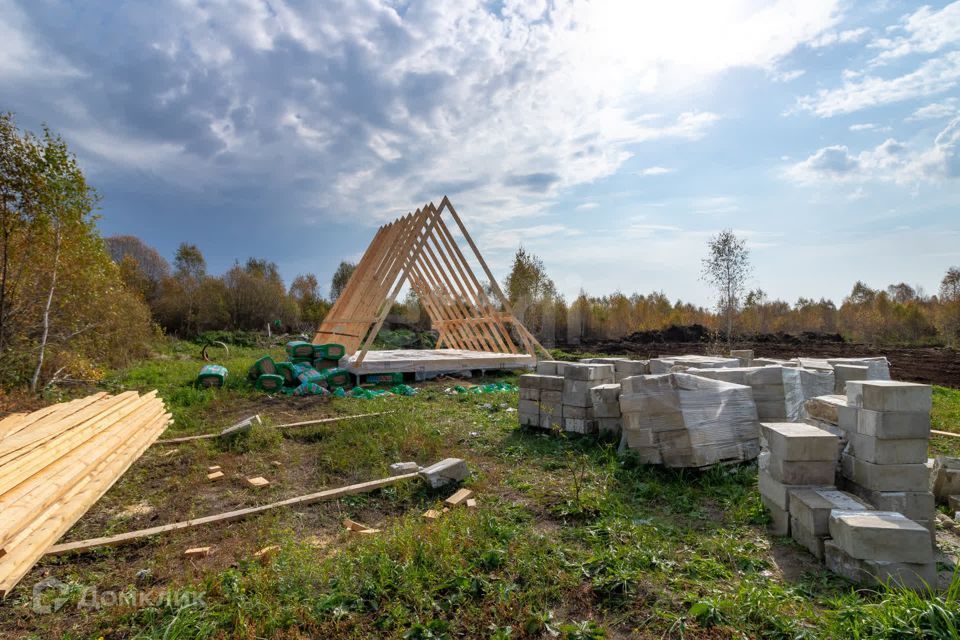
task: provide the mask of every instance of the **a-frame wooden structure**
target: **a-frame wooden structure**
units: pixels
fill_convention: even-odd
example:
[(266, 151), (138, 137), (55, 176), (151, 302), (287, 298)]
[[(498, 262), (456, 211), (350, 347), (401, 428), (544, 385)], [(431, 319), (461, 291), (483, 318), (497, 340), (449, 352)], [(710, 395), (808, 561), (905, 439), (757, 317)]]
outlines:
[[(514, 316), (509, 303), (449, 199), (445, 195), (438, 208), (432, 203), (379, 228), (345, 288), (323, 321), (314, 339), (314, 343), (339, 343), (345, 345), (347, 354), (357, 354), (353, 364), (361, 364), (404, 284), (408, 283), (429, 315), (433, 328), (439, 331), (437, 347), (487, 353), (526, 354), (535, 358), (538, 351), (548, 354), (535, 338)], [(474, 272), (443, 217), (448, 212), (487, 277), (490, 289), (489, 294)]]

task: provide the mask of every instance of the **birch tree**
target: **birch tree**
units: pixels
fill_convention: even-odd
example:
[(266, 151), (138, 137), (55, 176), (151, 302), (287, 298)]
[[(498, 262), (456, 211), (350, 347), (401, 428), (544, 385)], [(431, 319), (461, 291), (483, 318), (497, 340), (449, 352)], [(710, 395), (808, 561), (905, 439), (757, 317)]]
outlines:
[(702, 260), (702, 279), (713, 287), (717, 295), (718, 312), (723, 316), (728, 344), (732, 342), (734, 316), (738, 309), (746, 287), (746, 282), (751, 272), (751, 266), (749, 260), (749, 251), (744, 240), (737, 237), (732, 230), (726, 229), (708, 240), (708, 256)]

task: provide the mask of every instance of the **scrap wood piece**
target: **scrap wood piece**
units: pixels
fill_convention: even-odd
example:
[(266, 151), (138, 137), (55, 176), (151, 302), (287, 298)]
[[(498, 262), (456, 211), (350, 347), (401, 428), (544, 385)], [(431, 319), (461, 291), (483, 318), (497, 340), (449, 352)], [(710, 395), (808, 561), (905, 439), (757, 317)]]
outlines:
[(184, 555), (188, 557), (205, 557), (210, 555), (212, 548), (209, 546), (203, 546), (201, 547), (196, 547), (185, 550)]
[(422, 517), (429, 521), (433, 521), (439, 518), (442, 513), (434, 509), (430, 509), (424, 512)]
[(155, 391), (142, 395), (132, 391), (112, 396), (101, 393), (83, 399), (49, 407), (26, 418), (27, 426), (18, 423), (16, 432), (0, 442), (0, 557), (0, 596), (5, 597), (53, 543), (65, 533), (126, 471), (169, 425), (171, 418)]
[(960, 433), (956, 433), (952, 432), (931, 429), (930, 432), (932, 434), (942, 436), (955, 437), (960, 438)]
[(461, 488), (445, 500), (445, 504), (452, 507), (458, 506), (473, 495), (473, 491), (465, 488)]
[(477, 500), (472, 498), (468, 498), (465, 503), (466, 507), (472, 509), (477, 507)]
[[(366, 413), (343, 416), (330, 417), (278, 425), (271, 425), (267, 428), (278, 429), (282, 429), (336, 422), (346, 420), (380, 416), (394, 413), (391, 411)], [(256, 418), (259, 424), (263, 425), (258, 415), (216, 433), (180, 437), (157, 440), (155, 444), (173, 444), (185, 442), (218, 438), (238, 432), (237, 427), (249, 420)]]
[(264, 563), (271, 559), (279, 553), (281, 549), (280, 545), (270, 545), (259, 550), (254, 553), (254, 557)]
[(305, 505), (317, 502), (335, 499), (348, 495), (367, 492), (419, 477), (414, 473), (410, 473), (327, 490), (287, 499), (256, 507), (251, 507), (232, 511), (115, 535), (53, 545), (45, 553), (49, 555), (60, 555), (73, 552), (80, 552), (103, 546), (115, 546), (160, 534), (220, 522), (231, 522), (278, 508)]
[(214, 481), (219, 480), (225, 477), (224, 473), (221, 471), (215, 471), (207, 474), (207, 480)]
[(348, 518), (343, 521), (343, 523), (346, 529), (352, 534), (373, 534), (378, 533), (382, 530), (363, 525)]
[(269, 480), (261, 476), (253, 477), (245, 478), (247, 485), (251, 487), (256, 488), (267, 486), (270, 484)]
[(213, 473), (211, 472), (221, 471), (221, 466), (219, 465), (208, 466), (208, 472)]

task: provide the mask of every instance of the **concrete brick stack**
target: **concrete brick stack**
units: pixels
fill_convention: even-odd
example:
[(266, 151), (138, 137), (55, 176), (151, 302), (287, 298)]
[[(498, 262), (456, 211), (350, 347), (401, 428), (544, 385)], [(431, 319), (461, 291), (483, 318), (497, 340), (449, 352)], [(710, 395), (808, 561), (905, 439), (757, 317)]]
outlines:
[(620, 438), (621, 433), (621, 414), (619, 398), (621, 393), (621, 384), (602, 384), (591, 388), (591, 394), (593, 414), (597, 424), (598, 431), (601, 436)]
[(846, 490), (859, 496), (879, 510), (897, 512), (927, 528), (934, 542), (935, 518), (934, 496), (929, 487), (930, 477), (927, 459), (932, 391), (929, 385), (883, 380), (867, 381), (852, 381), (847, 383), (847, 410), (839, 411), (840, 427), (847, 431), (849, 441), (842, 458), (843, 485)]
[(834, 389), (835, 393), (842, 394), (846, 392), (846, 384), (851, 381), (861, 381), (869, 379), (869, 369), (866, 365), (844, 364), (838, 364), (834, 366), (835, 381), (835, 385)]
[(920, 590), (929, 585), (936, 587), (937, 581), (936, 565), (932, 546), (928, 544), (929, 532), (921, 525), (896, 512), (833, 510), (830, 515), (829, 528), (831, 539), (824, 543), (824, 554), (827, 567), (832, 571), (856, 583), (877, 584), (890, 582), (903, 587)]
[(520, 424), (545, 429), (562, 429), (562, 392), (564, 381), (562, 376), (534, 374), (524, 374), (519, 377), (519, 394), (518, 415)]
[(593, 364), (609, 364), (614, 366), (614, 381), (619, 384), (624, 378), (637, 375), (645, 375), (650, 373), (648, 360), (633, 360), (626, 358), (590, 358), (580, 360), (580, 363)]
[(799, 368), (780, 366), (764, 366), (746, 375), (746, 382), (752, 389), (760, 421), (786, 421), (793, 422), (799, 420), (804, 400)]
[(678, 356), (662, 356), (648, 361), (650, 374), (663, 374), (673, 372), (675, 367), (707, 369), (718, 368), (739, 367), (740, 363), (738, 359), (715, 356), (686, 355)]
[(569, 363), (562, 361), (537, 361), (535, 372), (541, 375), (563, 376), (564, 368)]
[(828, 488), (791, 489), (789, 498), (790, 534), (793, 539), (806, 548), (819, 560), (824, 561), (824, 543), (830, 536), (829, 523), (831, 514), (834, 510), (857, 511), (868, 511), (872, 509), (870, 505), (861, 499), (849, 493)]
[(752, 460), (759, 452), (756, 410), (749, 387), (682, 373), (671, 374), (629, 377), (623, 380), (620, 399), (623, 433), (621, 448), (633, 451), (642, 462), (680, 468), (711, 466), (718, 463)]
[(839, 439), (837, 457), (837, 470), (838, 476), (841, 471), (840, 463), (841, 455), (848, 442), (848, 432), (840, 427), (840, 413), (846, 411), (856, 411), (847, 406), (846, 395), (830, 394), (807, 399), (804, 403), (804, 407), (801, 413), (801, 421), (817, 427), (836, 435)]
[(614, 366), (607, 364), (597, 364), (567, 363), (563, 370), (562, 412), (563, 430), (570, 432), (584, 434), (589, 434), (598, 432), (598, 427), (593, 410), (593, 399), (591, 393), (591, 388), (599, 385), (614, 384)]
[(751, 349), (744, 349), (742, 350), (731, 350), (729, 356), (738, 360), (740, 367), (750, 367), (754, 358), (754, 351)]
[(802, 488), (832, 488), (835, 482), (836, 458), (838, 447), (838, 437), (817, 427), (803, 423), (762, 423), (760, 431), (766, 446), (759, 456), (758, 484), (762, 502), (770, 512), (773, 520), (772, 531), (777, 535), (790, 535), (791, 491)]

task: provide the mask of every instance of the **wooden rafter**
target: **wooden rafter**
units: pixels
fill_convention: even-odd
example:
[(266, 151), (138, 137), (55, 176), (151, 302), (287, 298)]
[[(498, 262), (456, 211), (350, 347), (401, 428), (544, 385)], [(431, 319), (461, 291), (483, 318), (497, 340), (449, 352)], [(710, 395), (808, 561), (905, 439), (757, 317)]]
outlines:
[[(548, 353), (537, 340), (514, 316), (511, 307), (465, 226), (445, 195), (438, 208), (432, 203), (380, 227), (345, 288), (323, 321), (314, 339), (315, 344), (334, 342), (344, 345), (348, 354), (358, 353), (356, 364), (362, 363), (404, 284), (409, 284), (430, 317), (432, 325), (439, 331), (438, 347), (495, 353), (527, 354)], [(491, 293), (487, 292), (468, 262), (467, 253), (472, 253), (490, 283)], [(443, 218), (447, 212), (468, 246), (468, 252), (463, 251)]]

